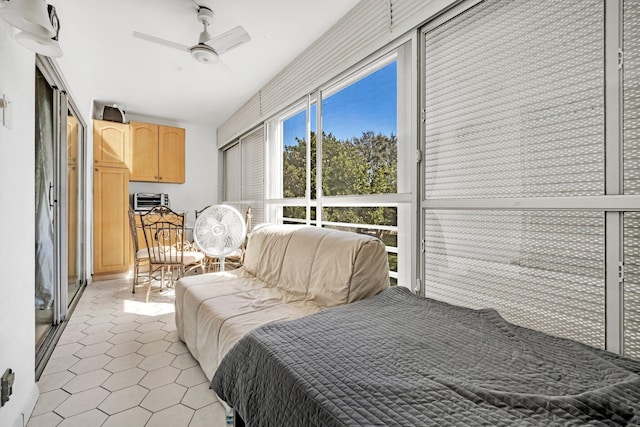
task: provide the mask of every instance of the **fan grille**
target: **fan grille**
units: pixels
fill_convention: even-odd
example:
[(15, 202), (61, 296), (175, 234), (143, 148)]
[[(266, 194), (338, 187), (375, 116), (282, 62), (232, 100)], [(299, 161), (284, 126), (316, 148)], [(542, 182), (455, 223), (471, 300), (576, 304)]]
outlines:
[(240, 247), (245, 236), (246, 230), (246, 226), (242, 215), (233, 207), (226, 205), (215, 205), (208, 208), (200, 214), (196, 220), (193, 233), (195, 243), (206, 255), (217, 257), (223, 257), (231, 254)]

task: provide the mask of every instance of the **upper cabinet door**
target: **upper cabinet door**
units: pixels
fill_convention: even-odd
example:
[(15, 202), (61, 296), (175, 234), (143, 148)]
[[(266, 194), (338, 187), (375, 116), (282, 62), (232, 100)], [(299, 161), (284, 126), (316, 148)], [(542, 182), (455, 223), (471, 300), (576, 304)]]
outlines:
[(93, 132), (94, 136), (94, 161), (95, 165), (100, 166), (119, 167), (123, 168), (128, 167), (129, 161), (129, 125), (120, 123), (97, 120), (93, 120), (94, 128)]
[(159, 180), (158, 169), (158, 125), (154, 124), (130, 121), (130, 126), (130, 180), (135, 181), (148, 181), (155, 182)]
[(185, 129), (165, 126), (159, 126), (159, 168), (159, 181), (170, 183), (185, 183)]

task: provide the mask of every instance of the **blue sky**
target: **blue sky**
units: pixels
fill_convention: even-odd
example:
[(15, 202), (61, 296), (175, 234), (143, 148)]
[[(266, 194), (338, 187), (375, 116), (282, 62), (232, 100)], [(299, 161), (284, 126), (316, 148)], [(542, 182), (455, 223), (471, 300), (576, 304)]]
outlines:
[[(323, 129), (325, 133), (332, 133), (339, 139), (350, 139), (356, 136), (361, 136), (363, 131), (372, 130), (376, 133), (397, 135), (397, 65), (395, 61), (388, 65), (323, 100)], [(284, 122), (284, 145), (290, 145), (295, 144), (295, 137), (303, 138), (306, 132), (305, 127), (305, 112), (303, 111)], [(312, 107), (312, 129), (316, 128), (315, 107)]]

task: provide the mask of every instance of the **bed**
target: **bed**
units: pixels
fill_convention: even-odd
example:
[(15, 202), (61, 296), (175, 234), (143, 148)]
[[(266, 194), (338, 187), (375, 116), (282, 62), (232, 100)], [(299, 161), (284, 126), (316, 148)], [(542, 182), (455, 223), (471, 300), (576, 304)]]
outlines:
[(238, 342), (224, 358), (211, 382), (211, 388), (230, 405), (248, 426), (330, 426), (487, 425), (500, 426), (567, 425), (640, 425), (640, 362), (589, 347), (570, 340), (554, 337), (508, 323), (495, 310), (473, 310), (415, 296), (406, 289), (395, 287), (353, 304), (328, 309), (296, 320), (273, 323), (254, 330)]

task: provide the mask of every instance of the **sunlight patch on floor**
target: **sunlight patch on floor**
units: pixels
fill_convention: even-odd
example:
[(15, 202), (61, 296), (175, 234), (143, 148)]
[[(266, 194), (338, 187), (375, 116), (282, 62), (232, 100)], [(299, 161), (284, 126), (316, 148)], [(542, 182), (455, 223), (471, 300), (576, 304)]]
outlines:
[(146, 303), (143, 301), (127, 300), (123, 300), (123, 312), (133, 314), (148, 316), (156, 316), (175, 312), (174, 305), (175, 304), (158, 302), (154, 303)]

